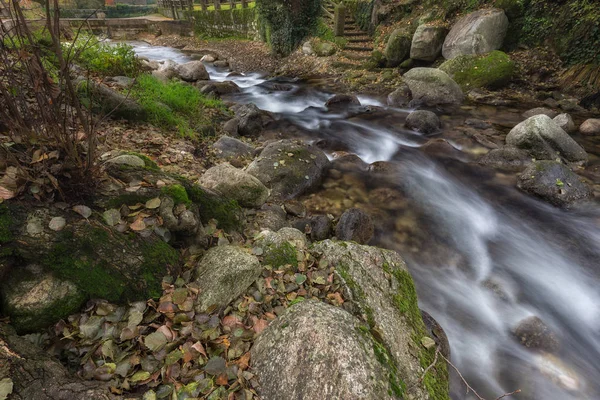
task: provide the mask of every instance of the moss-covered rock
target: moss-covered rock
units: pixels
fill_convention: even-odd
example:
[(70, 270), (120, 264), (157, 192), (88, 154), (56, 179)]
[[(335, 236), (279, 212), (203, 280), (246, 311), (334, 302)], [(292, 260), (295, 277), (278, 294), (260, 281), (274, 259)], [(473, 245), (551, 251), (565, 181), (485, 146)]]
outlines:
[(216, 191), (227, 197), (235, 200), (241, 205), (245, 207), (260, 207), (267, 199), (269, 195), (269, 190), (255, 177), (242, 170), (238, 169), (227, 163), (223, 163), (213, 167), (206, 171), (198, 182), (203, 186)]
[(445, 61), (439, 68), (451, 77), (465, 90), (484, 87), (491, 88), (499, 88), (506, 85), (512, 77), (515, 69), (515, 64), (506, 53), (499, 51), (492, 51), (491, 53), (482, 56), (474, 55), (464, 55)]
[(405, 59), (409, 57), (412, 40), (412, 36), (403, 29), (399, 28), (392, 32), (388, 40), (385, 50), (385, 56), (387, 60), (387, 67), (396, 67), (402, 63)]
[(298, 230), (293, 228), (284, 227), (275, 232), (268, 230), (261, 232), (256, 241), (256, 246), (259, 246), (263, 252), (263, 264), (276, 268), (286, 265), (290, 265), (293, 267), (298, 267), (298, 250), (306, 247), (306, 236)]
[(329, 42), (319, 40), (316, 40), (312, 42), (312, 47), (317, 56), (322, 57), (330, 56), (336, 53), (336, 46), (333, 44)]

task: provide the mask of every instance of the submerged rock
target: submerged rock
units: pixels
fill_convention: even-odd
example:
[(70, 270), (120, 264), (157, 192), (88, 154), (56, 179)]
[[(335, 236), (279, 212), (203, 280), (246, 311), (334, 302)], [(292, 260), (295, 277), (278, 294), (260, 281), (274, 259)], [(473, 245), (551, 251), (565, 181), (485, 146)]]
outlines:
[(405, 122), (405, 126), (409, 129), (422, 133), (427, 134), (431, 134), (437, 131), (441, 128), (441, 123), (439, 119), (436, 114), (430, 111), (424, 110), (418, 110), (410, 113), (407, 117)]
[(399, 87), (388, 95), (387, 100), (387, 105), (395, 107), (406, 107), (410, 103), (411, 97), (411, 92), (408, 86), (403, 82)]
[(550, 118), (555, 118), (558, 114), (558, 112), (548, 108), (542, 107), (536, 107), (538, 108), (531, 109), (527, 111), (522, 114), (522, 117), (527, 119), (537, 115), (545, 115), (549, 117)]
[(440, 104), (459, 104), (464, 100), (464, 95), (459, 85), (454, 81), (444, 72), (436, 68), (414, 68), (403, 75), (404, 82), (407, 84), (411, 92), (412, 98), (411, 104), (423, 104), (427, 106), (434, 106)]
[(248, 166), (246, 171), (257, 178), (266, 186), (271, 189), (271, 196), (287, 199), (295, 197), (317, 187), (320, 183), (326, 170), (329, 166), (329, 161), (324, 153), (317, 148), (305, 145), (289, 140), (284, 140), (269, 144), (253, 162)]
[(540, 160), (553, 160), (560, 156), (571, 162), (586, 161), (587, 155), (584, 149), (576, 142), (548, 116), (540, 114), (531, 117), (514, 127), (509, 133), (506, 138), (506, 144), (515, 147), (525, 150), (533, 157)]
[(433, 24), (424, 24), (419, 25), (413, 36), (410, 51), (410, 58), (416, 60), (428, 61), (431, 62), (436, 60), (441, 54), (443, 43), (448, 31), (444, 26), (440, 26)]
[(537, 350), (541, 350), (553, 353), (558, 351), (560, 348), (560, 344), (558, 338), (540, 318), (536, 316), (531, 316), (520, 321), (512, 332), (519, 342), (525, 347)]
[(358, 243), (365, 244), (369, 242), (373, 236), (374, 232), (374, 226), (370, 216), (360, 209), (352, 208), (343, 213), (336, 227), (336, 236), (339, 240), (350, 241), (354, 241)]
[(501, 48), (508, 29), (509, 22), (503, 10), (490, 8), (473, 12), (458, 20), (451, 29), (445, 40), (442, 51), (444, 58), (451, 59), (461, 55), (476, 54), (484, 54)]
[(325, 215), (316, 215), (309, 218), (302, 219), (295, 222), (294, 225), (297, 229), (310, 235), (310, 238), (315, 241), (324, 240), (330, 238), (332, 230), (332, 224), (330, 219)]
[(243, 293), (259, 276), (262, 268), (257, 258), (240, 247), (225, 245), (211, 248), (200, 261), (196, 268), (196, 275), (200, 291), (196, 303), (196, 311), (205, 312), (214, 307), (223, 307)]
[(389, 371), (379, 361), (374, 351), (373, 340), (369, 333), (365, 332), (360, 321), (344, 310), (318, 301), (304, 301), (290, 307), (265, 330), (256, 340), (251, 350), (252, 370), (259, 380), (258, 393), (263, 400), (294, 399), (317, 399), (324, 398), (335, 400), (362, 398), (377, 399), (389, 399), (391, 389), (388, 377)]
[(360, 106), (361, 104), (357, 97), (353, 95), (345, 94), (337, 94), (326, 101), (325, 105), (326, 107), (331, 108), (336, 108), (352, 106)]
[(260, 207), (267, 199), (269, 195), (269, 191), (257, 178), (242, 170), (236, 168), (227, 163), (223, 163), (209, 169), (203, 174), (198, 183), (206, 188), (214, 190), (219, 193), (228, 198), (236, 200), (241, 206), (248, 207)]
[(592, 197), (593, 193), (591, 189), (574, 173), (565, 165), (555, 161), (536, 161), (527, 168), (519, 177), (517, 187), (525, 192), (540, 198), (556, 206), (563, 207), (567, 207), (578, 201), (587, 199)]

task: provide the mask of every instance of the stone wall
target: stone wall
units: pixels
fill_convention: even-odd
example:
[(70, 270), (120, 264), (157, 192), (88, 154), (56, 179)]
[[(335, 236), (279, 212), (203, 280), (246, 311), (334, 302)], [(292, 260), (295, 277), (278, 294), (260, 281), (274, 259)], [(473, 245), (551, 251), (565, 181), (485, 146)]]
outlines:
[(255, 8), (239, 8), (231, 10), (195, 11), (191, 13), (194, 26), (194, 33), (199, 36), (220, 38), (231, 37), (237, 37), (253, 39), (258, 35), (258, 29)]

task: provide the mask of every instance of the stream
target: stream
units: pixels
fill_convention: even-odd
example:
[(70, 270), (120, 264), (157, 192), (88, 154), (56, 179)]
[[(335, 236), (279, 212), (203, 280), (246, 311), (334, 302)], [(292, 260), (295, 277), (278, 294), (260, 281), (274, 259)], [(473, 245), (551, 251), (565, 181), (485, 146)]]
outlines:
[[(372, 244), (396, 250), (403, 256), (415, 281), (421, 308), (433, 316), (445, 330), (450, 342), (452, 362), (483, 398), (491, 399), (520, 388), (517, 399), (572, 400), (570, 399), (600, 399), (600, 208), (597, 202), (567, 211), (556, 208), (519, 192), (515, 187), (514, 174), (504, 174), (480, 166), (473, 161), (486, 151), (459, 131), (466, 118), (478, 118), (489, 122), (504, 135), (519, 121), (522, 110), (504, 107), (480, 106), (437, 111), (444, 126), (442, 133), (431, 137), (405, 129), (404, 121), (410, 110), (387, 107), (384, 99), (359, 96), (362, 107), (331, 113), (323, 105), (334, 94), (322, 88), (322, 83), (278, 78), (270, 81), (258, 74), (227, 77), (229, 72), (207, 64), (211, 79), (217, 81), (232, 80), (242, 88), (242, 93), (226, 96), (227, 100), (242, 103), (250, 102), (276, 115), (277, 121), (272, 131), (315, 143), (333, 159), (343, 152), (356, 154), (367, 164), (376, 162), (396, 173), (376, 176), (365, 168), (340, 169), (326, 179), (322, 191), (301, 198), (312, 212), (339, 214), (346, 208), (358, 206), (373, 215), (376, 231)], [(560, 340), (560, 350), (554, 354), (532, 351), (521, 345), (510, 332), (519, 322), (530, 315), (540, 317)], [(191, 56), (175, 49), (131, 42), (139, 55), (156, 60), (171, 59), (178, 63), (191, 60)], [(474, 399), (454, 373), (451, 386), (453, 399)], [(446, 138), (446, 151), (436, 151), (436, 146), (423, 146), (433, 138)], [(592, 161), (597, 163), (599, 151), (584, 144)], [(285, 86), (288, 90), (273, 90), (274, 82)]]

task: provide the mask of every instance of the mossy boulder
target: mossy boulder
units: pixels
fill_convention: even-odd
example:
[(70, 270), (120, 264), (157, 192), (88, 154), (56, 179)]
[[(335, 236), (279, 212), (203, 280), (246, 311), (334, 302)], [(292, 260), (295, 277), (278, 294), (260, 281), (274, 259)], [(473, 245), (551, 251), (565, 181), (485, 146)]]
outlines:
[(326, 155), (318, 148), (289, 140), (283, 140), (269, 144), (253, 162), (247, 167), (246, 171), (260, 180), (271, 192), (272, 197), (288, 199), (295, 197), (317, 187), (321, 182), (322, 178), (330, 163)]
[(275, 232), (268, 230), (262, 231), (254, 244), (262, 249), (264, 265), (269, 265), (274, 268), (278, 268), (285, 265), (290, 265), (293, 267), (298, 267), (298, 250), (306, 247), (306, 237), (304, 233), (294, 228), (284, 227)]
[(339, 242), (327, 240), (314, 244), (311, 248), (312, 254), (322, 262), (335, 268), (336, 274), (346, 287), (350, 298), (353, 309), (356, 315), (363, 316), (367, 331), (377, 333), (372, 343), (379, 354), (378, 358), (388, 371), (388, 381), (394, 395), (401, 398), (410, 394), (411, 399), (449, 400), (449, 386), (447, 366), (443, 361), (438, 360), (421, 381), (422, 370), (432, 364), (435, 356), (435, 348), (426, 348), (420, 343), (428, 336), (418, 305), (416, 292), (413, 281), (402, 258), (395, 252), (349, 242)]
[(2, 283), (2, 312), (11, 318), (11, 323), (20, 334), (38, 331), (79, 310), (87, 297), (70, 281), (58, 279), (50, 273), (44, 271), (42, 267), (34, 265), (29, 265), (13, 271), (8, 279)]
[(439, 69), (445, 72), (451, 77), (465, 90), (484, 87), (493, 89), (502, 87), (508, 84), (514, 73), (515, 68), (515, 64), (506, 53), (499, 51), (494, 51), (486, 55), (481, 56), (475, 55), (467, 55), (459, 56), (444, 62)]
[(394, 30), (390, 36), (386, 45), (385, 52), (385, 56), (387, 60), (387, 67), (398, 67), (404, 60), (408, 58), (411, 50), (412, 37), (409, 33), (399, 27), (398, 29)]
[(329, 42), (317, 40), (315, 40), (312, 45), (312, 47), (317, 56), (322, 57), (330, 56), (336, 53), (336, 46), (333, 44)]
[(434, 68), (414, 68), (403, 75), (404, 82), (409, 88), (412, 97), (411, 104), (416, 106), (420, 104), (428, 106), (434, 106), (440, 104), (459, 104), (464, 100), (464, 95), (460, 87), (450, 76), (440, 69)]
[(263, 400), (288, 399), (389, 399), (392, 388), (389, 383), (387, 367), (379, 362), (377, 348), (373, 346), (373, 338), (361, 321), (342, 309), (317, 301), (307, 300), (291, 306), (264, 331), (256, 340), (251, 350), (252, 370), (259, 380), (258, 393)]
[(410, 59), (433, 62), (440, 56), (445, 37), (448, 31), (445, 27), (438, 24), (434, 24), (423, 24), (419, 26), (413, 36), (410, 52)]
[(236, 200), (241, 206), (248, 207), (260, 207), (267, 199), (269, 195), (269, 191), (257, 178), (242, 170), (238, 169), (227, 163), (223, 163), (211, 168), (205, 172), (199, 181), (200, 185), (216, 191), (226, 197)]

